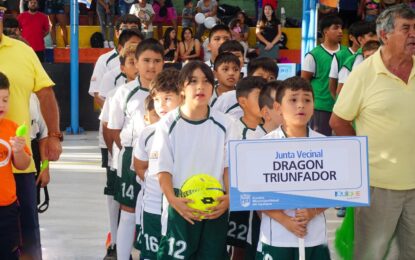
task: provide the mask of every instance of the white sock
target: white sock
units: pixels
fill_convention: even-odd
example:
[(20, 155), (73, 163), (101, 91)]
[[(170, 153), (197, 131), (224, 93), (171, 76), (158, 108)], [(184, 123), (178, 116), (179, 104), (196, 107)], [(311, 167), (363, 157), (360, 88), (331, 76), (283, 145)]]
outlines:
[(119, 223), (117, 238), (117, 260), (129, 260), (133, 245), (134, 241), (135, 227), (135, 213), (132, 213), (121, 210), (120, 222)]
[(119, 214), (120, 204), (115, 200), (113, 196), (108, 195), (107, 198), (108, 211), (109, 215), (109, 220), (111, 236), (111, 245), (112, 245), (116, 244), (117, 238), (117, 234), (118, 224)]

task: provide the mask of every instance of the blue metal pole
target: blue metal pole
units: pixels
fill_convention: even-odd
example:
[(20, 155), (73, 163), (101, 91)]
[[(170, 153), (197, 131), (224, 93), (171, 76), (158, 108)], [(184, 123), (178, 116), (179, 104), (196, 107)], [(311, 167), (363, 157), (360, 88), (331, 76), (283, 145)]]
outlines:
[(303, 61), (304, 57), (311, 49), (315, 47), (316, 43), (317, 34), (317, 30), (316, 26), (317, 18), (316, 10), (317, 0), (303, 0), (303, 8), (302, 31), (301, 54), (301, 60)]
[(79, 45), (78, 41), (79, 37), (79, 27), (78, 4), (78, 0), (71, 0), (70, 17), (70, 29), (71, 33), (70, 48), (70, 81), (71, 85), (70, 94), (71, 101), (70, 99), (71, 123), (71, 134), (79, 134), (79, 60), (78, 53)]

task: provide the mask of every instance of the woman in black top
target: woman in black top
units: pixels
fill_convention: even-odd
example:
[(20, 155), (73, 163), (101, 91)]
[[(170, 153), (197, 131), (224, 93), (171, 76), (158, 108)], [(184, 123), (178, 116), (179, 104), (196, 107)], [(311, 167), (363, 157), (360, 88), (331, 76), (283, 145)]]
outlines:
[(174, 63), (178, 62), (178, 43), (176, 30), (172, 27), (168, 27), (165, 32), (164, 35), (163, 39), (160, 40), (160, 43), (163, 45), (164, 49), (164, 58), (165, 62)]
[(193, 37), (193, 33), (191, 29), (192, 28), (183, 28), (181, 36), (181, 40), (182, 40), (179, 44), (180, 57), (182, 61), (182, 62), (186, 62), (190, 60), (200, 60), (200, 54), (201, 48), (199, 40), (198, 40)]
[(281, 25), (280, 21), (276, 16), (274, 11), (271, 5), (268, 4), (264, 6), (261, 18), (258, 22), (256, 28), (256, 35), (259, 42), (259, 57), (269, 57), (277, 61), (279, 57), (279, 48), (277, 44), (281, 37), (282, 32), (281, 31)]

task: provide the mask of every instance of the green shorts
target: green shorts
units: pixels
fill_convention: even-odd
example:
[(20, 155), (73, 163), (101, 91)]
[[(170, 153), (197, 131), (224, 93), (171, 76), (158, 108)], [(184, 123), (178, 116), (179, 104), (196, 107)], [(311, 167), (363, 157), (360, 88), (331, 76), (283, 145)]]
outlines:
[[(262, 252), (257, 252), (256, 257), (257, 260), (299, 260), (299, 249), (291, 247), (275, 247), (262, 243)], [(330, 254), (329, 249), (327, 245), (319, 245), (314, 247), (306, 247), (305, 252), (305, 258), (308, 260), (330, 260)]]
[(120, 204), (131, 208), (135, 208), (138, 194), (141, 188), (140, 184), (136, 180), (136, 173), (130, 169), (132, 157), (132, 153), (133, 149), (132, 147), (124, 147), (121, 151), (119, 156), (121, 157), (121, 164), (119, 164), (118, 171), (122, 170), (121, 171), (121, 178), (119, 173), (117, 173), (117, 182), (115, 194), (115, 198)]
[(106, 173), (107, 177), (106, 186), (104, 189), (104, 194), (107, 195), (114, 196), (116, 192), (117, 179), (117, 175), (116, 170), (111, 170), (110, 167), (107, 167), (106, 169)]
[(141, 251), (142, 245), (140, 243), (140, 238), (142, 234), (142, 229), (141, 225), (137, 224), (136, 224), (135, 241), (133, 247), (140, 251)]
[(261, 220), (259, 216), (256, 211), (251, 211), (252, 217), (251, 215), (249, 226), (250, 224), (250, 230), (247, 235), (251, 237), (249, 238), (248, 239), (248, 244), (245, 251), (245, 259), (255, 259), (260, 234), (260, 230)]
[(161, 238), (161, 215), (154, 214), (146, 212), (143, 212), (142, 221), (143, 221), (142, 226), (141, 232), (139, 240), (140, 250), (140, 257), (146, 259), (157, 259), (157, 252), (159, 247), (159, 243)]
[(103, 168), (107, 168), (108, 166), (108, 149), (106, 148), (101, 148), (101, 160), (102, 158), (101, 167)]
[(169, 206), (168, 211), (167, 228), (166, 235), (161, 238), (159, 249), (157, 255), (157, 259), (161, 260), (172, 259), (201, 260), (222, 260), (229, 259), (226, 246), (226, 239), (228, 214), (226, 213), (214, 220), (204, 220), (197, 222), (193, 225), (189, 223), (176, 212), (173, 208)]
[(227, 244), (231, 246), (234, 246), (242, 248), (246, 248), (248, 245), (248, 236), (250, 217), (250, 212), (248, 211), (236, 211), (230, 213), (227, 236)]

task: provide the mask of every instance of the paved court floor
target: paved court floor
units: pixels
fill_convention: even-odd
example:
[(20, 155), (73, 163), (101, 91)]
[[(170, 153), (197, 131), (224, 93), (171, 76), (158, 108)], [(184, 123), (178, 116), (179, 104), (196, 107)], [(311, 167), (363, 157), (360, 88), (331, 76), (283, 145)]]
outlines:
[[(83, 260), (102, 259), (105, 254), (105, 241), (108, 230), (108, 219), (106, 205), (106, 197), (102, 194), (105, 182), (105, 172), (100, 166), (100, 151), (98, 147), (97, 132), (89, 132), (83, 135), (73, 136), (66, 136), (63, 146), (63, 151), (60, 161), (51, 164), (51, 182), (48, 186), (50, 197), (50, 205), (48, 210), (40, 216), (43, 256), (45, 260), (63, 260), (70, 259)], [(326, 215), (327, 219), (330, 248), (334, 237), (334, 231), (341, 222), (335, 215), (335, 210), (329, 210)], [(133, 258), (138, 260), (138, 253), (134, 251)], [(333, 252), (332, 257), (336, 259)]]

